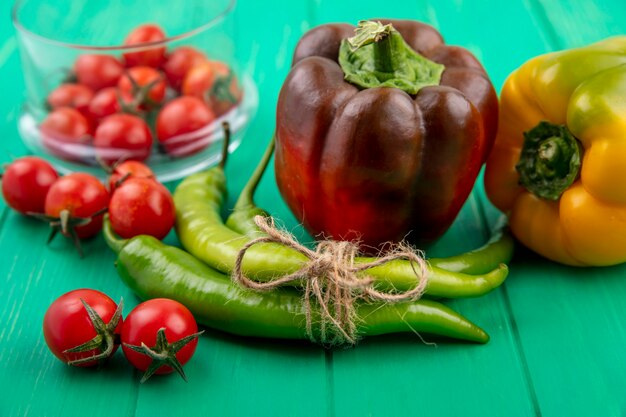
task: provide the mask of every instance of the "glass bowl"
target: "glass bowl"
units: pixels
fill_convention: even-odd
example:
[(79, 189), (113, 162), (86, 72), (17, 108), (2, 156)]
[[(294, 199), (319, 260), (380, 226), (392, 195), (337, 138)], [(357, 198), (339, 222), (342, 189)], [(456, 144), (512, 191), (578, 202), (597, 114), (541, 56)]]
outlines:
[[(12, 18), (17, 31), (26, 89), (26, 100), (19, 118), (19, 132), (24, 142), (33, 153), (49, 160), (62, 172), (82, 171), (101, 176), (106, 174), (100, 165), (128, 159), (144, 159), (161, 181), (175, 180), (216, 163), (220, 158), (224, 134), (222, 125), (225, 120), (230, 124), (231, 138), (230, 151), (237, 147), (258, 105), (258, 92), (249, 75), (240, 72), (241, 64), (235, 61), (233, 9), (236, 0), (115, 0), (105, 1), (83, 0), (17, 0), (13, 8)], [(107, 140), (96, 130), (112, 111), (129, 113), (144, 120), (150, 129), (151, 141), (144, 139), (140, 144), (129, 134), (122, 140)], [(186, 114), (172, 116), (180, 125), (163, 134), (156, 128), (158, 116), (166, 105), (184, 95), (192, 95), (203, 101), (209, 110), (209, 114), (185, 125)], [(147, 35), (124, 46), (126, 37), (138, 27), (147, 24), (158, 25), (165, 35), (156, 40)], [(96, 114), (89, 104), (108, 85), (116, 109)], [(179, 54), (180, 67), (169, 63), (181, 47), (197, 51), (194, 67), (197, 79), (188, 82), (183, 75), (191, 73), (185, 55)], [(138, 65), (155, 67), (158, 77), (144, 82), (131, 68)], [(95, 57), (97, 66), (77, 67), (77, 59), (88, 60)], [(84, 94), (70, 93), (78, 87), (59, 89), (61, 84), (78, 84)], [(167, 86), (154, 101), (151, 94), (163, 81)], [(59, 112), (54, 123), (46, 120), (61, 107), (75, 108)], [(205, 72), (195, 68), (204, 65)], [(124, 87), (120, 78), (127, 78)]]

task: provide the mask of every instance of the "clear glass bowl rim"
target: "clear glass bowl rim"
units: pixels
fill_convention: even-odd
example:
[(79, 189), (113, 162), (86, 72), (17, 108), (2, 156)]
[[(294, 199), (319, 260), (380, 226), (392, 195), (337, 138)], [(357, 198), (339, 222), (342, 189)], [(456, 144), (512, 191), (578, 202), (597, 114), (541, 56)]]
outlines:
[(130, 45), (101, 46), (95, 45), (84, 45), (65, 42), (43, 36), (25, 27), (18, 19), (18, 13), (23, 3), (29, 0), (15, 0), (11, 13), (11, 17), (14, 27), (24, 34), (49, 44), (59, 46), (76, 49), (98, 51), (129, 51), (140, 50), (157, 46), (165, 45), (169, 43), (191, 37), (196, 34), (204, 31), (215, 25), (225, 18), (235, 8), (236, 0), (228, 0), (224, 8), (208, 21), (201, 25), (186, 32), (173, 36), (167, 37), (163, 40)]

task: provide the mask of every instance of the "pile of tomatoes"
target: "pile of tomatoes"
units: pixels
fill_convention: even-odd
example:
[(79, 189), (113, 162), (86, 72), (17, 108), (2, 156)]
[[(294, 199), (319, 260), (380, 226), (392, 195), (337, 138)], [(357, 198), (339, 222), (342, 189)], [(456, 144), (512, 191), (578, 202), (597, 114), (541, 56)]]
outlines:
[[(156, 180), (151, 170), (141, 162), (132, 160), (113, 165), (106, 185), (92, 175), (78, 172), (60, 176), (48, 162), (38, 157), (21, 157), (7, 165), (2, 176), (2, 193), (7, 204), (18, 212), (45, 220), (52, 226), (53, 235), (58, 232), (73, 239), (80, 252), (79, 240), (97, 234), (102, 228), (104, 212), (108, 214), (113, 230), (124, 239), (143, 234), (162, 239), (172, 228), (175, 218), (174, 202), (168, 190)], [(185, 379), (182, 367), (194, 353), (200, 333), (192, 313), (180, 303), (166, 299), (155, 299), (144, 302), (131, 311), (124, 321), (122, 317), (122, 303), (118, 304), (101, 292), (89, 289), (78, 289), (65, 294), (52, 303), (44, 318), (44, 337), (52, 353), (64, 362), (83, 367), (101, 364), (113, 354), (121, 343), (124, 354), (131, 364), (145, 372), (142, 382), (155, 373), (162, 374), (176, 371)]]
[(140, 161), (127, 161), (111, 166), (108, 187), (93, 175), (77, 172), (60, 177), (48, 162), (38, 157), (22, 157), (7, 165), (2, 177), (2, 192), (5, 200), (9, 206), (20, 213), (33, 216), (50, 223), (54, 235), (58, 232), (73, 239), (80, 252), (79, 240), (96, 235), (102, 229), (103, 215), (107, 212), (114, 231), (123, 238), (130, 238), (137, 235), (146, 234), (161, 239), (168, 234), (175, 222), (175, 207), (170, 192), (156, 180), (151, 169)]
[(140, 50), (123, 53), (121, 57), (102, 54), (81, 54), (75, 61), (71, 76), (48, 95), (46, 105), (50, 111), (39, 127), (43, 146), (53, 154), (66, 160), (89, 163), (98, 160), (110, 165), (119, 160), (145, 161), (155, 149), (173, 157), (188, 156), (205, 148), (211, 141), (211, 126), (215, 120), (233, 108), (241, 101), (243, 93), (231, 68), (221, 61), (211, 60), (202, 52), (190, 46), (181, 46), (169, 51), (162, 43), (166, 38), (164, 31), (157, 25), (145, 24), (134, 29), (124, 41), (124, 46), (147, 45)]

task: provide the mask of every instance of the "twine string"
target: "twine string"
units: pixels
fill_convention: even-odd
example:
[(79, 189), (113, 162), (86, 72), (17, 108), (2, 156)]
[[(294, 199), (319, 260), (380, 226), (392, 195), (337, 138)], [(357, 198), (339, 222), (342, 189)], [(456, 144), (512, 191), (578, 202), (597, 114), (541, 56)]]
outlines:
[[(405, 244), (399, 244), (384, 255), (366, 263), (354, 263), (359, 253), (358, 244), (352, 242), (327, 240), (319, 242), (314, 251), (302, 245), (290, 234), (275, 227), (273, 218), (257, 215), (254, 220), (257, 225), (266, 235), (252, 240), (244, 245), (238, 253), (232, 275), (233, 281), (243, 287), (258, 291), (270, 291), (282, 286), (304, 281), (303, 307), (305, 315), (307, 335), (311, 340), (325, 345), (354, 344), (358, 341), (358, 322), (356, 304), (357, 300), (394, 303), (419, 299), (424, 292), (427, 282), (427, 265), (425, 259), (417, 252)], [(250, 248), (261, 243), (278, 243), (295, 250), (309, 259), (297, 271), (277, 277), (267, 282), (260, 282), (247, 277), (243, 272), (243, 260), (246, 253)], [(376, 290), (374, 278), (362, 274), (370, 269), (400, 259), (408, 260), (417, 279), (417, 286), (404, 292), (391, 292)], [(314, 301), (319, 311), (319, 329), (313, 329)], [(319, 331), (319, 340), (315, 335), (315, 330)]]

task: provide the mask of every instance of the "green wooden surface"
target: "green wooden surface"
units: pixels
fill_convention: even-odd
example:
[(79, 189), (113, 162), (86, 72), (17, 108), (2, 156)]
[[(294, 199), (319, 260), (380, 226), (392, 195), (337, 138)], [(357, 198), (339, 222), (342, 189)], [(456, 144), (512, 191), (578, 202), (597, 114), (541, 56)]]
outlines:
[[(80, 287), (98, 288), (114, 298), (125, 297), (126, 313), (139, 302), (120, 282), (112, 265), (114, 258), (100, 237), (85, 243), (86, 259), (78, 260), (69, 243), (59, 240), (45, 247), (46, 227), (11, 212), (0, 199), (0, 388), (0, 416), (71, 416), (86, 413), (96, 416), (218, 415), (223, 416), (387, 415), (514, 416), (626, 416), (626, 288), (626, 267), (581, 270), (556, 265), (522, 249), (517, 252), (505, 286), (480, 299), (453, 301), (449, 304), (486, 329), (493, 338), (485, 347), (453, 343), (424, 344), (415, 336), (379, 337), (363, 341), (357, 348), (331, 352), (306, 344), (238, 338), (210, 330), (201, 338), (195, 358), (186, 366), (189, 384), (175, 377), (154, 378), (144, 385), (119, 353), (105, 370), (88, 370), (65, 367), (47, 351), (41, 331), (42, 316), (50, 302), (62, 293)], [(467, 47), (480, 57), (498, 90), (509, 72), (533, 55), (566, 47), (577, 46), (626, 31), (626, 4), (623, 0), (562, 2), (534, 0), (485, 1), (481, 0), (405, 0), (392, 2), (311, 0), (296, 2), (240, 0), (236, 12), (238, 55), (259, 86), (260, 108), (241, 147), (232, 155), (227, 171), (231, 196), (239, 191), (260, 155), (273, 129), (277, 93), (288, 70), (291, 53), (301, 33), (318, 24), (333, 21), (353, 22), (370, 16), (419, 19), (435, 25), (449, 42)], [(0, 5), (0, 84), (0, 163), (26, 152), (17, 135), (16, 120), (24, 92), (14, 34), (9, 19), (9, 0)], [(439, 255), (467, 250), (483, 241), (497, 213), (488, 202), (479, 183), (450, 232), (432, 250)], [(300, 230), (278, 194), (272, 175), (265, 176), (257, 201), (296, 231)], [(270, 21), (259, 29), (259, 18)]]

